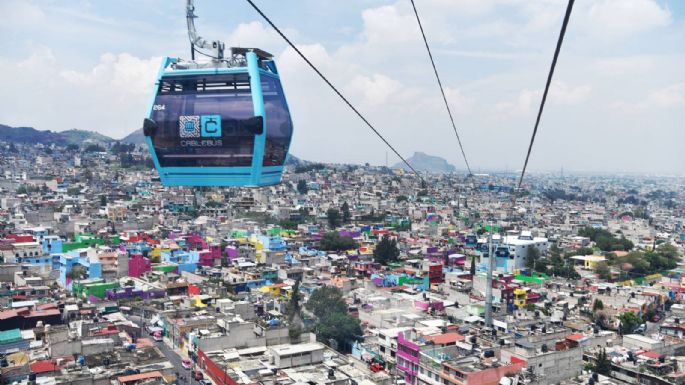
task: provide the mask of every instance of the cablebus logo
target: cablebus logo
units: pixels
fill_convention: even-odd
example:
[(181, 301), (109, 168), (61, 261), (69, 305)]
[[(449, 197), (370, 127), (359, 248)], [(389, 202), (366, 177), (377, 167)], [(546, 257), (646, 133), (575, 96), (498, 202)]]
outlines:
[(179, 116), (179, 136), (182, 138), (217, 138), (222, 136), (221, 119), (220, 115), (196, 115), (192, 116)]

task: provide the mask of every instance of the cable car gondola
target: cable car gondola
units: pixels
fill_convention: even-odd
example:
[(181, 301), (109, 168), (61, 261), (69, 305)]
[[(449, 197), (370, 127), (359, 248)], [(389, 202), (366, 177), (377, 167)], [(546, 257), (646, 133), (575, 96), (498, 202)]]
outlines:
[[(164, 57), (158, 74), (154, 93), (142, 128), (155, 166), (164, 186), (259, 186), (276, 184), (280, 182), (292, 135), (292, 122), (278, 72), (272, 55), (259, 49), (249, 48), (230, 48), (228, 56), (224, 58), (224, 44), (219, 41), (208, 42), (197, 35), (194, 25), (194, 8), (192, 0), (188, 0), (187, 7), (188, 30), (191, 43), (192, 61)], [(195, 61), (195, 52), (210, 56), (209, 60)], [(211, 50), (211, 56), (198, 49)]]

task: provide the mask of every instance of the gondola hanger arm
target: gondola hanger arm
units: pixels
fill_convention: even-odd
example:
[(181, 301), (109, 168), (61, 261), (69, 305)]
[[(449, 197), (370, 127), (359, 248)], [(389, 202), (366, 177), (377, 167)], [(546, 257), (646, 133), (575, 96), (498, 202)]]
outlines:
[(186, 7), (186, 16), (188, 33), (191, 45), (191, 49), (201, 49), (212, 50), (214, 53), (213, 58), (217, 60), (222, 60), (224, 57), (224, 43), (218, 40), (215, 40), (210, 43), (198, 34), (193, 20), (197, 17), (194, 12), (195, 8), (194, 4), (194, 0), (187, 0)]

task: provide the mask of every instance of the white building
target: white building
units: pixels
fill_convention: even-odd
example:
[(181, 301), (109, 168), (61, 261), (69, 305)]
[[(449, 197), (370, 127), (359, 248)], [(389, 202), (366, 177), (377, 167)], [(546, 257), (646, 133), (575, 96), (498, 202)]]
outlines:
[[(509, 273), (513, 273), (517, 270), (525, 268), (529, 253), (529, 248), (533, 247), (536, 248), (541, 256), (546, 255), (549, 243), (547, 238), (539, 237), (534, 237), (530, 231), (522, 231), (517, 235), (508, 235), (496, 239), (493, 237), (495, 245), (493, 247), (496, 258), (496, 270), (503, 271)], [(488, 258), (482, 258), (483, 262), (488, 263)]]

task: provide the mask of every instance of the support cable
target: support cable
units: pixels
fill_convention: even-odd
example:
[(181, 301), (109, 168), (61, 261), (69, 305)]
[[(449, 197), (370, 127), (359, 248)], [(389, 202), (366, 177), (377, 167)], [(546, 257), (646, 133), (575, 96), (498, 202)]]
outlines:
[(531, 137), (524, 164), (518, 184), (517, 190), (520, 190), (527, 167), (537, 132), (541, 117), (546, 101), (557, 61), (564, 38), (571, 14), (574, 3), (575, 0), (569, 0), (554, 54), (541, 102), (537, 116), (533, 132)]
[(394, 153), (396, 155), (411, 169), (411, 171), (423, 181), (423, 179), (416, 170), (381, 134), (349, 101), (326, 77), (295, 45), (291, 40), (287, 38), (283, 32), (272, 22), (252, 0), (246, 0), (262, 17), (287, 43), (318, 75), (347, 105)]
[(431, 64), (437, 80), (449, 117), (453, 129), (456, 137), (469, 174), (469, 175), (473, 175), (469, 164), (459, 135), (454, 121), (453, 115), (449, 106), (444, 89), (435, 64), (424, 30), (416, 7), (414, 1), (415, 0), (411, 0), (412, 7), (421, 32), (422, 37), (430, 59)]

